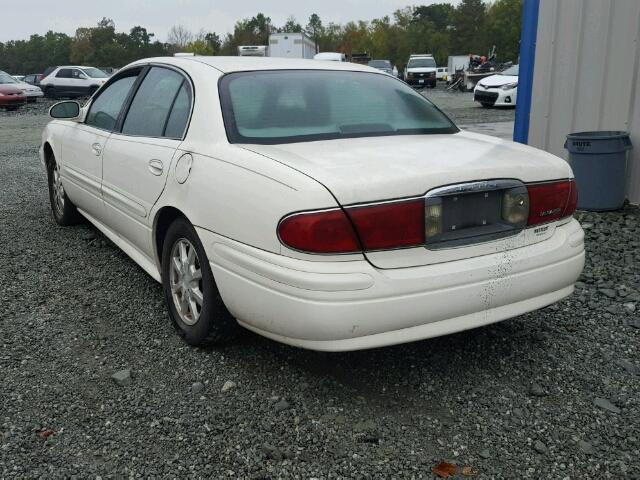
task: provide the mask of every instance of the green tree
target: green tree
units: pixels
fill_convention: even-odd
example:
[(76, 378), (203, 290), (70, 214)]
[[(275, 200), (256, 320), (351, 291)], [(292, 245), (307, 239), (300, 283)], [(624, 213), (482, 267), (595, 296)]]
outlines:
[(454, 54), (460, 54), (475, 53), (484, 55), (488, 52), (489, 46), (486, 40), (485, 28), (486, 10), (486, 4), (481, 0), (463, 0), (456, 9), (453, 16), (453, 25), (454, 29), (453, 38), (453, 46)]
[(307, 32), (315, 42), (316, 51), (321, 51), (319, 50), (320, 44), (320, 39), (322, 35), (324, 30), (321, 20), (318, 14), (314, 13), (310, 15), (308, 23), (306, 27)]
[(451, 4), (434, 4), (426, 6), (417, 6), (413, 12), (414, 19), (419, 20), (424, 20), (432, 22), (437, 30), (444, 30), (452, 25), (455, 9)]
[(287, 19), (285, 23), (282, 27), (278, 29), (278, 32), (283, 33), (297, 33), (302, 32), (302, 26), (296, 21), (295, 17), (291, 15)]
[(498, 0), (488, 7), (486, 19), (486, 32), (487, 38), (492, 45), (496, 45), (497, 53), (499, 61), (504, 62), (511, 61), (515, 63), (518, 62), (520, 33), (521, 29), (522, 0)]

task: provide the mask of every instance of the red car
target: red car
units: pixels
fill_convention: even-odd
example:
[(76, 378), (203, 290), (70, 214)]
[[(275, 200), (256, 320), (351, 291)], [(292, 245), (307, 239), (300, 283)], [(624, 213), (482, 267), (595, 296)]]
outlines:
[(24, 94), (23, 91), (13, 85), (9, 84), (0, 84), (0, 108), (5, 108), (8, 110), (14, 110), (27, 103), (27, 98)]

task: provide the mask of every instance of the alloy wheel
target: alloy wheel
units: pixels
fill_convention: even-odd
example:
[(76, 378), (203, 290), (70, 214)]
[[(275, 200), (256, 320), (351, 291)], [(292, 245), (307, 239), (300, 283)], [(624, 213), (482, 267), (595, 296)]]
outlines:
[(202, 287), (202, 273), (197, 252), (193, 244), (185, 238), (181, 238), (175, 242), (171, 250), (170, 267), (170, 283), (171, 295), (176, 310), (185, 324), (191, 326), (196, 324), (199, 320), (203, 305), (204, 298)]
[(59, 164), (55, 163), (52, 173), (52, 181), (53, 195), (54, 207), (59, 215), (63, 215), (64, 213), (65, 194), (61, 179), (60, 173), (60, 169)]

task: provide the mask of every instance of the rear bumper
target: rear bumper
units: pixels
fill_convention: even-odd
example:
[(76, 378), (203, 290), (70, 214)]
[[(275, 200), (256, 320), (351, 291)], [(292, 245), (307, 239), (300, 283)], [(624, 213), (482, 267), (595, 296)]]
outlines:
[(572, 293), (574, 283), (582, 271), (584, 260), (583, 232), (578, 223), (573, 220), (557, 228), (551, 237), (534, 245), (495, 254), (425, 266), (384, 270), (374, 268), (365, 260), (339, 262), (303, 261), (269, 253), (230, 241), (205, 230), (198, 230), (209, 257), (214, 275), (225, 304), (244, 327), (280, 342), (314, 350), (337, 351), (364, 349), (407, 342), (443, 335), (492, 323), (522, 314), (551, 304)]

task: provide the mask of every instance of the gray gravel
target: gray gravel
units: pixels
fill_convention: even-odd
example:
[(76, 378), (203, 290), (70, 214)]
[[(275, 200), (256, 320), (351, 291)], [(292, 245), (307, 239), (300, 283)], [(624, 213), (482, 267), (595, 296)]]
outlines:
[[(38, 163), (37, 150), (45, 109), (0, 115), (0, 315), (3, 329), (0, 347), (0, 478), (97, 478), (147, 477), (188, 478), (434, 478), (430, 470), (442, 460), (479, 470), (476, 478), (640, 478), (640, 324), (637, 313), (624, 305), (640, 306), (640, 212), (634, 208), (607, 214), (578, 213), (586, 229), (587, 265), (575, 295), (557, 305), (485, 328), (397, 347), (342, 354), (315, 353), (283, 346), (248, 333), (225, 348), (196, 349), (181, 343), (166, 315), (160, 286), (88, 224), (65, 229), (55, 225), (49, 212), (44, 175)], [(112, 376), (127, 369), (129, 381), (117, 382)]]

